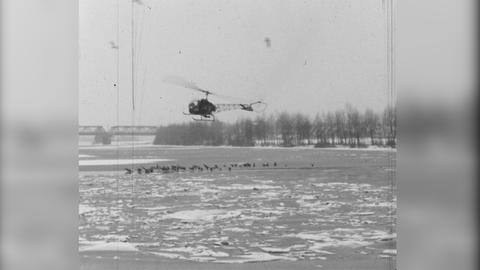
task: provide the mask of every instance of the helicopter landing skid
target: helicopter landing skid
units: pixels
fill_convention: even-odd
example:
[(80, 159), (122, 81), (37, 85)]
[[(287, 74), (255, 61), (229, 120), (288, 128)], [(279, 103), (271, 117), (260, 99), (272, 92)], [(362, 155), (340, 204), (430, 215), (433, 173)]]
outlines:
[[(205, 117), (200, 115), (200, 117), (199, 118), (193, 117), (192, 118), (193, 120), (198, 121), (212, 122), (215, 121), (215, 118), (212, 114), (211, 118), (209, 117)], [(199, 116), (196, 114), (192, 114), (183, 112), (185, 113), (182, 114), (192, 116)]]
[(192, 117), (193, 120), (197, 121), (210, 122), (214, 122), (215, 120), (215, 118), (208, 118), (202, 117), (198, 118)]

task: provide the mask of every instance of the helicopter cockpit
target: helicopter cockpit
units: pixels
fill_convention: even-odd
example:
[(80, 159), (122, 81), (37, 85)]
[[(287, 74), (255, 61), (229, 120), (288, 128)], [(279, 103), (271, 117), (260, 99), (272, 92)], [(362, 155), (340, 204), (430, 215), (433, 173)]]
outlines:
[(188, 107), (189, 109), (189, 113), (193, 114), (197, 114), (200, 113), (199, 107), (198, 103), (199, 103), (198, 99), (197, 101), (194, 101), (190, 102)]

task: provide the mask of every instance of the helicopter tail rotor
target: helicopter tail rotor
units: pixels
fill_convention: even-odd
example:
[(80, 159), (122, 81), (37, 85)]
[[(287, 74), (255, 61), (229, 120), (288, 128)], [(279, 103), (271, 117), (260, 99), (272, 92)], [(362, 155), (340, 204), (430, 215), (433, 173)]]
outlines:
[(258, 102), (250, 103), (249, 106), (253, 112), (259, 113), (263, 113), (266, 109), (268, 105), (264, 102), (260, 101), (256, 101)]

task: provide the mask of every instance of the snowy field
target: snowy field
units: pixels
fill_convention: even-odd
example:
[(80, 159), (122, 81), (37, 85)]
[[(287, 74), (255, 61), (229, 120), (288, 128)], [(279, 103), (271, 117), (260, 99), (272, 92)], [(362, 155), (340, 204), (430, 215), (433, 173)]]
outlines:
[[(110, 147), (80, 147), (80, 204), (79, 247), (83, 269), (117, 269), (119, 263), (127, 269), (351, 269), (394, 269), (396, 254), (396, 237), (395, 228), (396, 214), (395, 151), (377, 151), (288, 148), (168, 147), (164, 146)], [(217, 166), (222, 169), (211, 172), (187, 172), (138, 174), (125, 175), (124, 167), (131, 168), (173, 165), (188, 166), (199, 165)], [(244, 168), (234, 167), (229, 171), (228, 166), (245, 162), (256, 163), (255, 167)], [(269, 167), (261, 166), (268, 161)]]

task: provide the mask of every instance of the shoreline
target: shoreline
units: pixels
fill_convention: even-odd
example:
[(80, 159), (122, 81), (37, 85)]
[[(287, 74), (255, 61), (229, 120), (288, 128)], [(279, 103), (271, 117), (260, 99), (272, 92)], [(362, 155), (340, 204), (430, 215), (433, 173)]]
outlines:
[(314, 145), (292, 146), (293, 147), (279, 146), (242, 146), (220, 145), (216, 146), (212, 145), (169, 145), (151, 144), (143, 142), (141, 143), (130, 143), (122, 143), (117, 145), (113, 144), (107, 145), (100, 144), (84, 145), (79, 145), (79, 150), (109, 149), (124, 148), (136, 147), (137, 148), (141, 147), (142, 148), (151, 147), (155, 148), (176, 149), (180, 150), (183, 149), (208, 149), (215, 148), (219, 149), (223, 148), (228, 149), (239, 149), (243, 148), (254, 149), (281, 149), (304, 150), (310, 150), (312, 149), (319, 150), (323, 149), (328, 150), (344, 150), (367, 151), (383, 151), (396, 152), (398, 148), (387, 147), (371, 146), (358, 148), (356, 147), (353, 148), (348, 146), (343, 145), (339, 145), (330, 147), (315, 147)]
[(204, 261), (190, 261), (167, 258), (158, 257), (151, 254), (143, 254), (140, 252), (116, 252), (79, 252), (80, 258), (80, 269), (84, 270), (89, 269), (110, 269), (114, 270), (123, 269), (142, 269), (146, 270), (153, 269), (181, 269), (185, 270), (189, 269), (193, 270), (210, 269), (214, 270), (227, 269), (273, 270), (278, 270), (297, 269), (301, 270), (306, 269), (359, 270), (373, 270), (390, 269), (392, 265), (395, 265), (396, 257), (384, 258), (380, 258), (372, 255), (366, 258), (362, 258), (357, 255), (341, 260), (332, 258), (324, 260), (304, 260), (292, 261), (280, 260), (256, 262), (238, 263), (220, 263)]

